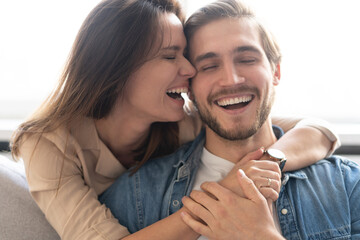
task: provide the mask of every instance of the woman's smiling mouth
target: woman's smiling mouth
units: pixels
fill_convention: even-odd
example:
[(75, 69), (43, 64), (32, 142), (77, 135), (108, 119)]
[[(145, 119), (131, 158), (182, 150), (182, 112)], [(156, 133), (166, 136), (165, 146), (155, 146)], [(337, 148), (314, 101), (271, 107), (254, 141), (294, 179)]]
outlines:
[(183, 93), (188, 93), (188, 88), (186, 87), (178, 87), (180, 88), (175, 88), (167, 90), (166, 94), (170, 97), (176, 100), (181, 100), (183, 99), (181, 95)]

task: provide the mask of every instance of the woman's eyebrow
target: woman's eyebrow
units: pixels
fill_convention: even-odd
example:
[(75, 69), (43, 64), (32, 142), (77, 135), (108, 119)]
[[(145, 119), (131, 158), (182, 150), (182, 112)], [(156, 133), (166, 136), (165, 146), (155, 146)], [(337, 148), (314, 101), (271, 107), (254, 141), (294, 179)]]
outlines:
[(172, 45), (174, 46), (170, 46), (162, 48), (161, 50), (166, 51), (167, 50), (180, 51), (181, 49), (181, 47), (176, 45)]

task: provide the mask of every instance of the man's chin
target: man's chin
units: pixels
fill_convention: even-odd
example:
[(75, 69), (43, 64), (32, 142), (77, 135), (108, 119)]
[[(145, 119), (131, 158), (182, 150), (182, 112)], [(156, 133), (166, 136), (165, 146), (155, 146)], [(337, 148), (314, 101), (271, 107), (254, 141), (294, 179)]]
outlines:
[(234, 128), (230, 128), (226, 129), (219, 126), (209, 126), (209, 127), (215, 134), (224, 139), (230, 141), (236, 141), (248, 139), (256, 133), (258, 129), (254, 126), (241, 127), (241, 128), (238, 127)]

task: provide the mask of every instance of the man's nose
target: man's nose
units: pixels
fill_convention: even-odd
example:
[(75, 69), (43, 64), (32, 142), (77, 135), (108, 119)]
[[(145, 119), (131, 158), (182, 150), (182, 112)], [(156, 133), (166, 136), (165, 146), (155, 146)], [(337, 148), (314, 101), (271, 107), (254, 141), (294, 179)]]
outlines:
[(234, 85), (242, 83), (246, 80), (245, 79), (237, 70), (235, 65), (234, 67), (234, 64), (224, 64), (223, 70), (223, 74), (222, 81), (221, 81), (223, 85)]

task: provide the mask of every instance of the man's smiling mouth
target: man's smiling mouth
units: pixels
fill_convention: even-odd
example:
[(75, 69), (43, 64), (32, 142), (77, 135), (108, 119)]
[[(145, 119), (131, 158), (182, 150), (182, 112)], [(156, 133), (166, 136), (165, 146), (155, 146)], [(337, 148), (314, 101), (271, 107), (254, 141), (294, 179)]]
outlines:
[(242, 108), (249, 104), (253, 99), (255, 97), (252, 95), (248, 95), (246, 96), (241, 96), (228, 98), (224, 98), (215, 101), (215, 104), (225, 109), (230, 110)]
[(188, 88), (186, 87), (181, 87), (179, 88), (175, 88), (167, 90), (166, 94), (170, 97), (176, 100), (181, 100), (183, 99), (181, 95), (183, 93), (188, 93)]

